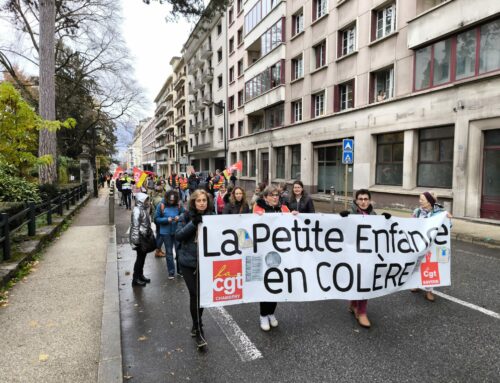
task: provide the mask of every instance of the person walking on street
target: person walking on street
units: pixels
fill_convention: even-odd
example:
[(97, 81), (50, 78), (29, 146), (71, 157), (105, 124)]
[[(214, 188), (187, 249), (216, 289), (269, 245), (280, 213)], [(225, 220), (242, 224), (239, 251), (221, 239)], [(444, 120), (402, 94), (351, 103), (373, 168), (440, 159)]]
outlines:
[(160, 235), (160, 225), (156, 224), (156, 210), (158, 206), (162, 201), (164, 196), (164, 192), (161, 187), (162, 186), (157, 185), (154, 190), (150, 197), (151, 203), (151, 213), (153, 218), (153, 222), (155, 222), (156, 229), (156, 233), (157, 245), (155, 252), (155, 257), (165, 257), (165, 253), (162, 250), (162, 241)]
[(124, 204), (124, 200), (122, 190), (122, 180), (123, 174), (121, 173), (120, 172), (115, 182), (117, 190), (118, 190), (120, 197), (120, 201), (119, 206), (121, 206)]
[(166, 256), (166, 262), (168, 274), (168, 279), (174, 279), (176, 269), (173, 256), (174, 248), (176, 253), (177, 273), (182, 276), (182, 273), (179, 268), (179, 256), (177, 253), (178, 246), (176, 246), (175, 234), (177, 228), (177, 224), (181, 216), (184, 212), (184, 209), (180, 203), (178, 194), (175, 190), (170, 190), (165, 195), (164, 199), (160, 202), (156, 208), (155, 222), (159, 227), (160, 239), (160, 243), (165, 246)]
[(302, 181), (296, 180), (293, 184), (292, 190), (292, 194), (289, 199), (288, 203), (288, 207), (291, 211), (293, 215), (294, 212), (301, 213), (315, 213), (314, 204), (310, 196), (308, 196), (304, 189)]
[[(350, 214), (367, 215), (377, 215), (373, 208), (371, 198), (371, 193), (366, 189), (358, 189), (355, 194), (355, 200), (352, 205), (351, 212), (344, 211), (339, 214), (343, 217), (346, 217)], [(362, 300), (350, 300), (348, 310), (354, 315), (359, 325), (365, 328), (371, 328), (371, 323), (367, 316), (367, 303), (369, 302), (366, 299)], [(387, 219), (391, 218), (390, 213), (381, 213)]]
[(179, 177), (174, 170), (169, 177), (168, 180), (168, 185), (170, 186), (171, 190), (175, 190), (177, 191), (179, 187)]
[(219, 188), (215, 198), (214, 201), (215, 209), (214, 209), (216, 214), (222, 214), (226, 202), (225, 198), (227, 194), (226, 184), (222, 184)]
[(205, 347), (207, 343), (204, 336), (202, 318), (203, 308), (200, 309), (198, 259), (198, 245), (197, 240), (198, 226), (202, 221), (204, 216), (211, 215), (213, 210), (211, 197), (206, 191), (198, 189), (190, 197), (188, 207), (188, 211), (184, 213), (178, 223), (175, 237), (180, 243), (179, 255), (180, 257), (179, 261), (185, 282), (189, 292), (190, 300), (190, 311), (192, 319), (192, 325), (191, 336), (195, 338), (198, 349)]
[(230, 196), (228, 203), (226, 203), (223, 209), (222, 214), (243, 214), (250, 213), (250, 209), (246, 198), (246, 194), (243, 188), (238, 186), (233, 189)]
[(122, 184), (121, 184), (123, 196), (125, 204), (127, 210), (131, 210), (131, 206), (132, 188), (133, 181), (131, 177), (126, 173), (122, 179)]
[(150, 279), (145, 277), (143, 272), (145, 260), (147, 255), (147, 251), (144, 251), (141, 245), (141, 240), (153, 236), (151, 225), (149, 210), (150, 210), (150, 200), (148, 195), (144, 193), (138, 193), (136, 197), (136, 204), (131, 215), (131, 225), (129, 239), (133, 249), (137, 251), (136, 259), (134, 266), (132, 286), (144, 286), (152, 281)]
[(197, 189), (199, 184), (199, 180), (195, 172), (192, 168), (190, 174), (188, 178), (188, 183), (189, 195), (191, 195)]
[[(270, 185), (263, 190), (262, 198), (259, 198), (253, 208), (253, 213), (260, 215), (267, 213), (288, 213), (290, 212), (286, 205), (281, 205), (279, 201), (280, 194), (277, 187)], [(260, 328), (264, 331), (269, 331), (273, 327), (278, 327), (278, 321), (274, 314), (277, 306), (277, 302), (260, 302)]]
[[(419, 195), (419, 204), (420, 206), (413, 211), (412, 217), (417, 218), (428, 218), (432, 216), (445, 211), (443, 207), (437, 201), (437, 197), (435, 192), (431, 191), (427, 191)], [(425, 299), (431, 302), (435, 302), (435, 296), (433, 293), (433, 287), (425, 287)], [(421, 291), (418, 289), (411, 289), (411, 292), (416, 292)], [(452, 215), (448, 212), (446, 212), (448, 218), (452, 218)]]
[(179, 183), (180, 201), (182, 202), (186, 202), (189, 195), (188, 182), (188, 181), (187, 177), (181, 174), (181, 175), (179, 178)]

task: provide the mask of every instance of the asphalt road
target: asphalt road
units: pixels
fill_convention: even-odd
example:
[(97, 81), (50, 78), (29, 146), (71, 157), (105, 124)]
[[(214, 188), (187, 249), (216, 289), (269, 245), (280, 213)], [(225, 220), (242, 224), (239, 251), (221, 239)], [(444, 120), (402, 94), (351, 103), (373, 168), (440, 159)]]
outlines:
[[(427, 302), (422, 295), (405, 291), (369, 301), (368, 312), (373, 327), (368, 330), (360, 328), (347, 309), (347, 302), (338, 300), (302, 303), (279, 303), (276, 313), (280, 326), (266, 334), (260, 330), (258, 304), (227, 306), (224, 310), (231, 316), (222, 318), (219, 311), (211, 309), (204, 312), (205, 333), (209, 346), (205, 352), (198, 351), (190, 334), (191, 321), (189, 313), (187, 288), (181, 277), (168, 281), (165, 258), (155, 258), (151, 252), (146, 261), (145, 274), (153, 280), (146, 288), (131, 288), (131, 277), (135, 255), (128, 244), (129, 212), (117, 207), (116, 215), (119, 270), (124, 381), (147, 383), (168, 382), (375, 382), (500, 382), (500, 319), (439, 296), (434, 303)], [(460, 242), (452, 242), (452, 287), (437, 289), (450, 296), (500, 314), (500, 251)], [(240, 342), (228, 332), (222, 322), (232, 319), (247, 337), (255, 352), (260, 352), (262, 357), (251, 360), (242, 355)]]

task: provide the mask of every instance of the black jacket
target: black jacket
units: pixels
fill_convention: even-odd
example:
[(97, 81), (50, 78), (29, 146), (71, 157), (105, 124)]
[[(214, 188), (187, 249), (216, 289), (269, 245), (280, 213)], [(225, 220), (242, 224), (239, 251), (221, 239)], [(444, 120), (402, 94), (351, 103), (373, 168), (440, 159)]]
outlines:
[[(181, 216), (181, 218), (177, 224), (177, 229), (175, 235), (175, 239), (181, 244), (178, 250), (179, 254), (179, 261), (180, 265), (193, 268), (197, 268), (198, 254), (198, 244), (196, 240), (197, 238), (197, 226), (192, 221), (193, 217), (197, 214), (191, 211), (188, 211)], [(212, 215), (211, 211), (204, 215)]]
[(250, 213), (250, 209), (247, 203), (241, 209), (241, 203), (236, 202), (234, 205), (229, 202), (225, 204), (222, 214), (245, 214)]
[(197, 175), (191, 174), (188, 178), (188, 187), (191, 192), (194, 192), (198, 187), (199, 181), (198, 177), (195, 176)]
[(297, 211), (300, 213), (315, 213), (315, 210), (313, 202), (311, 198), (312, 197), (302, 195), (298, 203), (295, 197), (296, 196), (291, 196), (288, 203), (288, 208), (289, 206), (290, 211)]

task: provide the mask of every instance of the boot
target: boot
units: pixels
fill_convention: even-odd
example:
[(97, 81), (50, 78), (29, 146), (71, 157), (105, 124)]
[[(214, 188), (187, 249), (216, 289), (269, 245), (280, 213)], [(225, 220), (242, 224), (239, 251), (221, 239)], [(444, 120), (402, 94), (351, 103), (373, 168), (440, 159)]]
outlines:
[(433, 291), (427, 291), (425, 295), (425, 299), (431, 302), (434, 302), (435, 301), (435, 297), (433, 293), (431, 292)]
[(207, 346), (208, 344), (205, 339), (203, 335), (204, 335), (202, 331), (196, 330), (195, 337), (195, 341), (198, 349), (201, 349)]
[(141, 276), (139, 276), (138, 279), (139, 280), (146, 283), (150, 283), (151, 281), (151, 279), (146, 277), (143, 275)]
[(146, 282), (142, 281), (141, 279), (137, 278), (138, 279), (133, 279), (132, 284), (132, 286), (142, 286), (142, 287), (146, 286)]
[(370, 328), (371, 326), (371, 324), (366, 314), (359, 314), (357, 318), (358, 322), (360, 326), (366, 328)]

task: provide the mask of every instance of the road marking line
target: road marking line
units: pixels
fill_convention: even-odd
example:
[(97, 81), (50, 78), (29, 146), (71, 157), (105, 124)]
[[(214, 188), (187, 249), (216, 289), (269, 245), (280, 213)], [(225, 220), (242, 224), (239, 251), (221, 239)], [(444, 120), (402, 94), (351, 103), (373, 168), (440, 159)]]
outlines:
[(208, 310), (228, 340), (232, 345), (240, 357), (243, 362), (247, 362), (258, 359), (263, 357), (262, 353), (261, 353), (234, 320), (230, 314), (222, 307), (215, 307), (213, 308), (209, 308)]
[(457, 248), (456, 252), (458, 252), (470, 255), (476, 256), (482, 258), (491, 260), (500, 261), (500, 259), (490, 256), (479, 254), (472, 252), (464, 250), (458, 249)]
[(433, 292), (434, 294), (451, 301), (469, 308), (475, 310), (492, 317), (496, 319), (500, 319), (500, 314), (476, 305), (467, 302), (459, 299), (438, 291), (434, 290)]

